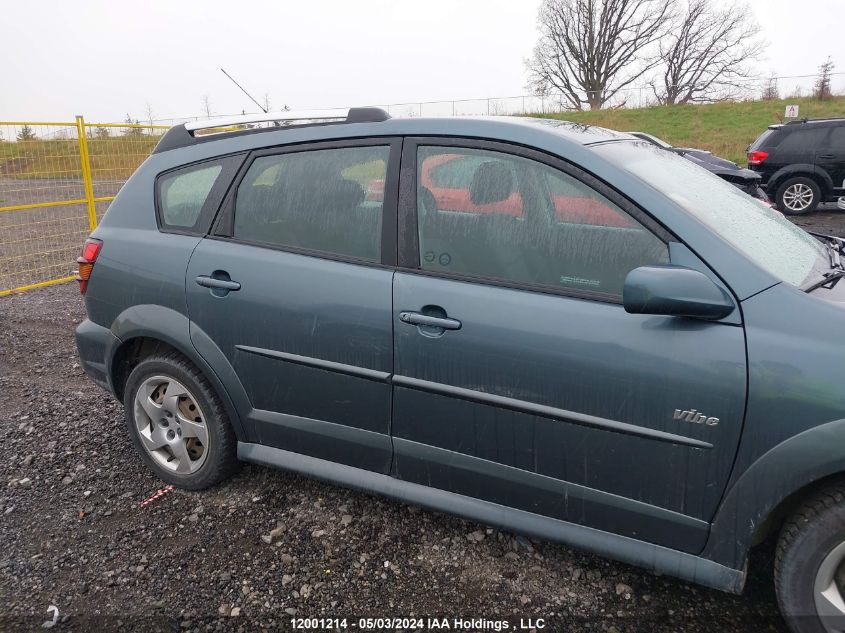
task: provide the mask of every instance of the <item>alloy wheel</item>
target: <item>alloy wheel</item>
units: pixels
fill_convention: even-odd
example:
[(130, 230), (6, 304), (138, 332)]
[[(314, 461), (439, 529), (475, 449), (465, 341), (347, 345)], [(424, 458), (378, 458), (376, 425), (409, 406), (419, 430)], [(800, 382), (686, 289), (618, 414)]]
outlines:
[(813, 200), (813, 191), (809, 186), (803, 183), (795, 183), (785, 189), (783, 195), (783, 203), (786, 208), (795, 212), (800, 212), (809, 208)]
[(209, 436), (205, 417), (194, 395), (183, 385), (171, 377), (157, 375), (146, 379), (139, 387), (134, 400), (134, 419), (141, 442), (148, 454), (161, 466), (178, 474), (190, 474), (202, 467), (207, 455)]
[(845, 596), (842, 591), (845, 586), (845, 543), (841, 543), (830, 552), (822, 562), (816, 574), (814, 585), (814, 599), (817, 613), (825, 630), (829, 633), (842, 633), (845, 629)]

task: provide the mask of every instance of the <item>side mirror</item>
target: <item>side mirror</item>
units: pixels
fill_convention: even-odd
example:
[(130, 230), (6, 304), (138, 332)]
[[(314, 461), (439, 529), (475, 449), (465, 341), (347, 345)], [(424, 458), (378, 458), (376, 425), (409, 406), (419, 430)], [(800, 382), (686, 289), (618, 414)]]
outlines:
[(698, 271), (675, 265), (657, 265), (636, 268), (627, 275), (623, 289), (623, 302), (626, 312), (634, 314), (647, 314), (686, 317), (709, 320), (717, 320), (727, 316), (735, 309), (735, 304), (729, 295), (704, 274)]

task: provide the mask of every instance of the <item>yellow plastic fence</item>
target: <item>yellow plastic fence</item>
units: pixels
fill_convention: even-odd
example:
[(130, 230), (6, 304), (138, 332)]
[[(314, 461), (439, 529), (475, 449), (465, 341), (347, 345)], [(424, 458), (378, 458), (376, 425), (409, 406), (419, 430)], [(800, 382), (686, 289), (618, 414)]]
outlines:
[(0, 122), (0, 296), (75, 279), (77, 257), (85, 238), (94, 228), (121, 186), (152, 150), (168, 126), (133, 123), (116, 124), (88, 123), (81, 116), (72, 122)]

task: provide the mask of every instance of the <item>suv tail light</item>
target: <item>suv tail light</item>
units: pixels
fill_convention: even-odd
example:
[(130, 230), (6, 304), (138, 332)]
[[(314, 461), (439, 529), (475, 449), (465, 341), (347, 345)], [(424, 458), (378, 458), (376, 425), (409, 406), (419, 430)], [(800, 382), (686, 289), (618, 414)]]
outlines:
[(77, 260), (79, 267), (77, 277), (81, 294), (85, 294), (91, 273), (102, 246), (102, 241), (94, 238), (88, 238), (85, 242), (82, 249), (82, 254)]
[(747, 154), (748, 164), (751, 165), (759, 165), (763, 163), (769, 155), (768, 152), (757, 150), (759, 151), (752, 151)]

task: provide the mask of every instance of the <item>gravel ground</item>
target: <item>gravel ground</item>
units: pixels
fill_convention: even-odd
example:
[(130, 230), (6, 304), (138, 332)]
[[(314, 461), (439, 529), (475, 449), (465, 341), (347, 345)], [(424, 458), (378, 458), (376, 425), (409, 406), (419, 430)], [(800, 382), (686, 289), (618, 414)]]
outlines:
[(56, 630), (211, 631), (290, 630), (290, 617), (347, 617), (350, 629), (359, 617), (437, 616), (509, 620), (512, 629), (523, 619), (545, 618), (547, 631), (785, 631), (775, 605), (767, 550), (755, 555), (744, 596), (730, 596), (551, 544), (534, 541), (440, 514), (249, 464), (230, 483), (202, 493), (175, 491), (142, 508), (138, 504), (164, 485), (146, 470), (134, 453), (122, 423), (122, 406), (87, 380), (78, 364), (71, 332), (84, 313), (76, 285), (70, 284), (0, 299), (0, 544), (0, 630), (41, 630), (51, 604), (59, 609)]
[(794, 216), (790, 218), (793, 222), (809, 231), (826, 234), (833, 235), (840, 237), (845, 237), (845, 213), (837, 208), (836, 203), (827, 203), (820, 206), (818, 210), (805, 216)]

